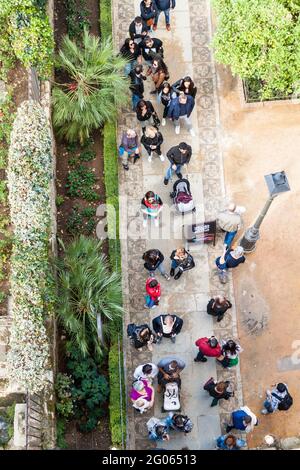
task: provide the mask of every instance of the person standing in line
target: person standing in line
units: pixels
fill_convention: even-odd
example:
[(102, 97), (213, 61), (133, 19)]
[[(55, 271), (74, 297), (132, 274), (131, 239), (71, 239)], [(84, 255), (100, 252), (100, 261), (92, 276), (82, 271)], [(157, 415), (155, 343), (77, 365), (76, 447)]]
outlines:
[(142, 128), (143, 133), (144, 132), (147, 126), (152, 126), (152, 124), (151, 119), (153, 122), (154, 127), (157, 127), (159, 121), (160, 122), (156, 112), (151, 102), (149, 101), (141, 100), (137, 103), (136, 110), (136, 116)]
[(241, 448), (246, 446), (246, 441), (243, 440), (238, 438), (232, 434), (224, 434), (226, 435), (219, 436), (216, 441), (216, 442), (218, 449), (223, 450), (240, 450)]
[(137, 61), (140, 60), (140, 51), (139, 47), (131, 38), (127, 38), (124, 43), (120, 50), (120, 54), (129, 62), (125, 65), (125, 67), (124, 71), (125, 75), (129, 75), (130, 73), (134, 68), (137, 64)]
[(159, 157), (162, 162), (166, 159), (165, 158), (161, 150), (161, 146), (163, 142), (163, 137), (161, 133), (154, 127), (152, 126), (147, 126), (141, 138), (141, 142), (145, 148), (148, 154), (148, 161), (152, 163), (153, 153), (156, 153)]
[(180, 332), (182, 328), (183, 324), (183, 320), (176, 315), (164, 314), (166, 315), (160, 315), (152, 320), (152, 326), (157, 338), (157, 344), (159, 344), (163, 337), (170, 338), (173, 344), (176, 342), (176, 337)]
[(151, 32), (152, 30), (152, 26), (154, 25), (154, 21), (156, 17), (157, 13), (157, 8), (155, 2), (156, 1), (148, 0), (142, 0), (140, 4), (140, 8), (141, 16), (143, 20), (147, 25), (148, 31)]
[(119, 155), (122, 161), (123, 168), (127, 171), (129, 170), (128, 161), (129, 157), (133, 157), (133, 163), (135, 164), (138, 158), (140, 158), (140, 154), (139, 141), (137, 134), (134, 129), (127, 129), (127, 131), (122, 133), (122, 139), (119, 148)]
[(163, 59), (163, 43), (160, 39), (156, 38), (151, 38), (150, 36), (146, 36), (143, 40), (139, 45), (141, 55), (149, 67), (151, 66), (154, 56), (159, 56)]
[(140, 43), (144, 37), (148, 34), (148, 29), (147, 24), (143, 21), (141, 17), (137, 16), (131, 23), (129, 27), (129, 34), (131, 38), (136, 44), (140, 44)]
[(159, 215), (162, 209), (163, 203), (160, 197), (152, 191), (148, 191), (145, 195), (141, 202), (141, 209), (143, 213), (143, 226), (146, 228), (148, 219), (153, 220), (154, 220), (154, 224), (157, 228), (159, 225)]
[(183, 165), (187, 166), (190, 161), (192, 154), (192, 147), (184, 142), (181, 142), (178, 146), (174, 146), (168, 151), (166, 155), (170, 163), (170, 166), (167, 171), (164, 178), (164, 184), (167, 185), (172, 175), (174, 171), (181, 180), (182, 176), (181, 170)]
[(146, 284), (146, 290), (147, 294), (145, 297), (146, 303), (143, 307), (151, 309), (153, 308), (157, 308), (155, 307), (158, 306), (161, 294), (161, 287), (156, 278), (151, 277), (147, 279)]
[(157, 8), (157, 13), (153, 27), (154, 32), (157, 28), (158, 21), (161, 13), (164, 12), (167, 32), (171, 30), (170, 21), (170, 9), (174, 9), (176, 5), (176, 0), (155, 0), (155, 1)]
[(162, 58), (158, 55), (156, 55), (152, 60), (151, 66), (148, 71), (146, 75), (151, 75), (154, 85), (155, 89), (149, 93), (151, 94), (155, 94), (160, 92), (162, 88), (164, 81), (168, 80), (169, 78), (169, 74), (168, 69), (165, 63)]
[(162, 88), (160, 92), (158, 97), (163, 106), (164, 106), (163, 117), (161, 122), (162, 126), (166, 126), (166, 118), (168, 113), (168, 109), (171, 102), (171, 96), (172, 92), (171, 89), (171, 85), (167, 82), (162, 83)]
[(230, 385), (230, 381), (225, 381), (215, 382), (212, 376), (205, 384), (202, 388), (209, 393), (209, 394), (213, 399), (211, 404), (211, 408), (219, 404), (219, 400), (223, 399), (227, 400), (233, 396), (233, 391), (232, 393), (229, 389)]
[(230, 339), (226, 341), (222, 340), (222, 350), (221, 354), (217, 359), (218, 363), (222, 365), (224, 368), (228, 368), (233, 367), (237, 365), (239, 361), (239, 355), (243, 350), (240, 345), (231, 339)]
[(176, 94), (177, 95), (181, 92), (182, 92), (186, 95), (190, 95), (195, 100), (196, 95), (197, 91), (197, 87), (195, 87), (195, 85), (191, 77), (187, 76), (177, 81), (172, 85), (172, 89)]
[(215, 261), (217, 267), (220, 273), (225, 272), (229, 269), (237, 267), (239, 264), (244, 263), (246, 259), (244, 255), (244, 249), (240, 246), (238, 246), (234, 249), (225, 247), (222, 255), (218, 257)]
[(164, 257), (160, 250), (156, 249), (150, 249), (144, 253), (142, 259), (145, 261), (144, 266), (145, 268), (148, 272), (150, 277), (155, 276), (155, 275), (156, 270), (160, 270), (159, 271), (164, 278), (168, 281), (171, 280), (169, 276), (166, 272), (163, 262), (164, 261)]
[(146, 363), (148, 364), (143, 364), (138, 366), (135, 370), (133, 375), (136, 380), (146, 380), (152, 384), (154, 380), (158, 373), (158, 369), (156, 365), (152, 363)]
[(144, 93), (144, 83), (142, 83), (146, 80), (146, 76), (143, 73), (143, 66), (141, 65), (137, 65), (130, 71), (129, 76), (131, 81), (130, 88), (130, 89), (132, 93), (132, 108), (135, 112), (137, 105), (139, 101), (143, 99)]
[[(195, 266), (194, 260), (192, 256), (184, 247), (180, 247), (175, 250), (173, 250), (170, 257), (172, 261), (171, 260), (171, 264), (170, 277), (174, 276), (174, 280), (178, 280), (180, 278), (184, 271), (192, 270)], [(175, 275), (175, 271), (178, 267), (178, 271)]]
[(210, 300), (207, 305), (207, 313), (210, 315), (217, 317), (217, 322), (220, 322), (224, 317), (225, 312), (232, 307), (232, 306), (231, 302), (221, 295), (218, 295), (211, 299)]
[(195, 362), (207, 362), (207, 357), (214, 357), (216, 358), (220, 356), (222, 351), (219, 343), (217, 339), (213, 336), (209, 337), (211, 338), (205, 337), (199, 338), (195, 343), (199, 350), (197, 355), (194, 359)]
[(232, 412), (231, 417), (231, 423), (226, 426), (226, 432), (229, 433), (232, 429), (236, 429), (248, 433), (253, 431), (254, 427), (258, 425), (258, 421), (256, 415), (246, 406), (244, 406), (239, 409)]
[(234, 203), (230, 203), (226, 210), (220, 211), (217, 217), (217, 224), (220, 229), (226, 233), (225, 236), (224, 242), (226, 249), (230, 248), (235, 237), (238, 231), (243, 225), (241, 214), (245, 212), (245, 208), (240, 206), (236, 206)]
[(264, 407), (261, 411), (262, 414), (268, 414), (272, 413), (277, 410), (282, 410), (286, 411), (291, 407), (293, 403), (293, 399), (289, 393), (287, 385), (284, 383), (279, 383), (274, 386), (273, 391), (267, 390), (266, 393), (266, 399), (264, 402)]
[(173, 98), (168, 109), (168, 117), (173, 121), (175, 128), (175, 132), (177, 135), (180, 134), (180, 119), (183, 119), (185, 122), (188, 130), (193, 137), (195, 136), (195, 132), (192, 126), (192, 122), (190, 118), (192, 112), (194, 108), (195, 102), (191, 95), (185, 95), (184, 92), (180, 92), (179, 97)]

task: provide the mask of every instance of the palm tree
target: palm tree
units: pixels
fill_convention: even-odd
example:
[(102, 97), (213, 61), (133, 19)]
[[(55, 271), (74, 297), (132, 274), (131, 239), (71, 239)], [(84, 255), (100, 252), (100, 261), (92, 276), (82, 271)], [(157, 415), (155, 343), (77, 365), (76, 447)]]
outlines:
[(62, 69), (63, 74), (68, 76), (68, 83), (54, 85), (52, 96), (53, 106), (53, 123), (59, 135), (69, 141), (77, 141), (84, 142), (89, 136), (91, 131), (103, 125), (105, 121), (110, 121), (114, 119), (120, 107), (127, 104), (130, 95), (128, 78), (124, 74), (125, 60), (114, 52), (112, 42), (110, 38), (101, 43), (99, 38), (91, 35), (86, 28), (83, 33), (83, 41), (81, 47), (67, 36), (64, 37), (56, 62), (58, 67)]
[(57, 312), (58, 318), (71, 340), (80, 350), (85, 355), (94, 353), (98, 356), (102, 355), (105, 347), (102, 321), (105, 316), (104, 330), (107, 335), (111, 321), (122, 315), (123, 311), (121, 300), (121, 282), (119, 274), (109, 272), (106, 256), (102, 252), (102, 243), (98, 240), (81, 236), (69, 244), (65, 249), (63, 260), (58, 260), (58, 270), (59, 292), (57, 306)]

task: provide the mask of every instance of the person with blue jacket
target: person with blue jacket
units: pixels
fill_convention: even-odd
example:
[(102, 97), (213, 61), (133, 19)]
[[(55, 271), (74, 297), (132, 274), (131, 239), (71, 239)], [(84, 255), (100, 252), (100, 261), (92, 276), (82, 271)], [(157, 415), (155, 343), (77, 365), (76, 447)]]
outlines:
[(176, 0), (155, 0), (155, 3), (157, 11), (156, 17), (154, 23), (153, 28), (154, 32), (157, 28), (158, 20), (161, 13), (162, 12), (164, 12), (167, 32), (168, 30), (169, 32), (171, 28), (170, 25), (170, 8), (174, 9), (176, 5)]
[(226, 432), (229, 433), (232, 429), (236, 429), (248, 433), (254, 430), (254, 426), (258, 426), (258, 421), (256, 415), (246, 406), (244, 406), (239, 409), (232, 412), (231, 416), (232, 420), (232, 424), (228, 424), (226, 428)]
[(171, 100), (171, 102), (168, 108), (168, 112), (167, 116), (174, 122), (175, 129), (175, 133), (178, 135), (180, 132), (180, 119), (183, 119), (185, 122), (188, 130), (192, 136), (195, 136), (195, 132), (192, 126), (192, 122), (191, 121), (190, 116), (194, 108), (195, 102), (193, 97), (189, 95), (185, 95), (185, 92), (180, 92), (179, 96)]
[(242, 439), (237, 438), (237, 437), (232, 434), (224, 434), (226, 435), (219, 436), (216, 441), (216, 442), (218, 449), (223, 450), (240, 450), (240, 448), (246, 446), (246, 442)]

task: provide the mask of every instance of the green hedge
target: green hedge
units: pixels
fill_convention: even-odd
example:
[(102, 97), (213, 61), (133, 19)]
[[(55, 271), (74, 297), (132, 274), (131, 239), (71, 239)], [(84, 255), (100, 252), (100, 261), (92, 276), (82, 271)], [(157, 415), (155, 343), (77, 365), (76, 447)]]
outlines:
[[(121, 272), (121, 263), (119, 233), (119, 228), (118, 224), (119, 218), (119, 204), (118, 167), (116, 133), (116, 123), (106, 123), (103, 132), (104, 166), (104, 179), (106, 191), (106, 202), (108, 206), (113, 206), (114, 210), (113, 215), (108, 208), (107, 214), (108, 224), (108, 233), (114, 230), (115, 220), (117, 221), (116, 238), (109, 238), (109, 257), (112, 270)], [(122, 343), (122, 320), (117, 320), (114, 325), (114, 334), (111, 336), (116, 339), (111, 342), (109, 357), (110, 400), (109, 408), (110, 412), (110, 426), (112, 442), (114, 446), (120, 447), (122, 444), (122, 435), (120, 409), (121, 409), (119, 369), (118, 334)], [(112, 33), (111, 0), (100, 0), (100, 24), (101, 36), (103, 40), (107, 39)], [(124, 441), (126, 436), (125, 403), (125, 389), (122, 390), (123, 402), (123, 421)], [(122, 380), (124, 376), (123, 365), (123, 356), (121, 353)]]

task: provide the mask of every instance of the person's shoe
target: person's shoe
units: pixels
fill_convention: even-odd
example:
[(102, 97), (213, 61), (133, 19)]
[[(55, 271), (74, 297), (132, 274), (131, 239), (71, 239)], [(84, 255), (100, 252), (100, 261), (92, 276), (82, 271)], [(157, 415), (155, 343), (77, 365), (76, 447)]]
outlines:
[(182, 173), (178, 172), (180, 173), (177, 173), (178, 178), (180, 179), (184, 178), (183, 177)]
[(157, 218), (155, 218), (154, 221), (154, 225), (155, 227), (159, 227), (159, 222)]
[(150, 307), (146, 304), (144, 304), (144, 308), (148, 308)]
[(173, 268), (171, 268), (170, 272), (170, 276), (172, 276), (173, 277), (175, 273), (175, 269)]
[(151, 92), (150, 90), (150, 94), (154, 95), (155, 94), (158, 92), (156, 90), (152, 90)]
[(164, 185), (168, 185), (168, 181), (170, 181), (166, 178), (164, 178)]
[(162, 118), (161, 125), (164, 126), (166, 125), (166, 119), (164, 118)]
[(198, 359), (196, 358), (198, 357), (194, 358), (194, 362), (202, 362)]
[(148, 162), (150, 162), (151, 164), (152, 160), (152, 151), (151, 153), (148, 157)]
[(153, 26), (153, 31), (156, 31), (157, 30), (157, 26), (155, 23)]
[(159, 157), (162, 163), (163, 161), (164, 163), (165, 158), (163, 154), (162, 153)]
[(189, 130), (191, 136), (195, 137), (195, 132), (193, 128), (191, 128), (190, 131)]
[(161, 343), (163, 337), (161, 336), (157, 336), (156, 343), (157, 344)]
[(143, 222), (143, 227), (146, 228), (147, 226), (147, 219), (144, 219)]
[(227, 425), (226, 428), (226, 433), (229, 433), (233, 428), (233, 426), (229, 425)]
[(261, 414), (266, 415), (268, 414), (268, 412), (265, 408), (261, 410)]
[(175, 126), (175, 134), (177, 134), (177, 136), (180, 132), (180, 126)]
[(170, 280), (170, 276), (166, 273), (163, 275), (168, 282)]
[(167, 31), (170, 31), (171, 29), (170, 24), (167, 24), (166, 27)]
[(154, 309), (158, 306), (156, 305), (154, 305), (150, 308), (153, 309)]
[(171, 342), (174, 343), (176, 342), (176, 336), (172, 336), (171, 338)]
[(134, 156), (133, 163), (134, 165), (136, 162), (140, 157), (141, 156), (138, 155)]
[(127, 165), (123, 165), (124, 170), (128, 171), (129, 170), (129, 166)]
[(207, 362), (207, 358), (205, 357), (201, 358), (203, 359), (199, 359), (199, 362)]
[(179, 270), (175, 276), (174, 277), (175, 280), (178, 280), (181, 276), (183, 272), (182, 270)]

